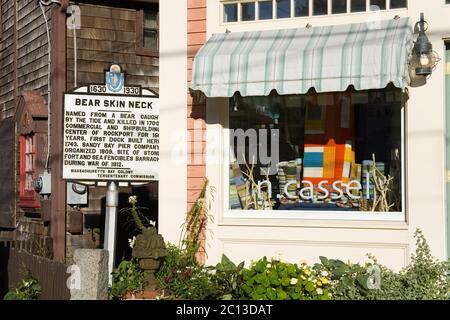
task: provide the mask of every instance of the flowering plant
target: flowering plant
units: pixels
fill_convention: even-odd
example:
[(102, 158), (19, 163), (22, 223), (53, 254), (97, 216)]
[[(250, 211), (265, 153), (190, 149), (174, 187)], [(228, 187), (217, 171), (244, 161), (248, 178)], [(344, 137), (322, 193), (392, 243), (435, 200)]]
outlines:
[(243, 269), (242, 274), (243, 281), (240, 287), (240, 296), (245, 299), (263, 300), (267, 299), (272, 300), (327, 300), (331, 298), (329, 291), (329, 285), (330, 279), (327, 272), (320, 273), (303, 263), (299, 266), (296, 264), (286, 263), (273, 259), (270, 261), (265, 257), (253, 263), (250, 269)]

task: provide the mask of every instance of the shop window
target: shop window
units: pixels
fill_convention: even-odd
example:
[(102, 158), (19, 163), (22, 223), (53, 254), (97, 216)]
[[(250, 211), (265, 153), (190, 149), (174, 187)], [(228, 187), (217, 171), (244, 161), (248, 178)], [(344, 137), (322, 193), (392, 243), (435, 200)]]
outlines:
[[(390, 9), (396, 9), (403, 8), (407, 8), (407, 0), (390, 0)], [(447, 0), (447, 3), (450, 3), (450, 0)]]
[(346, 13), (347, 11), (347, 0), (333, 0), (332, 3), (332, 12), (333, 14)]
[(237, 3), (233, 3), (229, 4), (224, 4), (224, 22), (226, 23), (233, 22), (237, 22), (238, 14)]
[(136, 36), (136, 48), (137, 54), (144, 55), (159, 57), (159, 11), (157, 6), (153, 6), (149, 8), (144, 10), (137, 11)]
[(289, 18), (291, 15), (290, 10), (291, 4), (291, 0), (276, 0), (277, 16), (277, 18)]
[(378, 10), (385, 10), (386, 8), (386, 0), (371, 0), (370, 3), (371, 8), (369, 8), (373, 11)]
[(349, 90), (345, 92), (280, 96), (275, 94), (265, 97), (241, 97), (237, 95), (230, 99), (229, 120), (231, 152), (230, 158), (228, 196), (230, 210), (281, 210), (298, 211), (399, 212), (403, 211), (402, 194), (402, 125), (403, 118), (402, 91), (390, 85), (387, 89), (362, 91)]
[(328, 0), (313, 0), (313, 15), (326, 15), (328, 12)]
[(294, 16), (296, 17), (300, 17), (309, 16), (309, 0), (294, 0)]
[(20, 193), (19, 206), (27, 208), (36, 208), (41, 207), (37, 197), (37, 193), (34, 191), (33, 184), (34, 174), (35, 176), (36, 146), (35, 138), (34, 134), (20, 136), (20, 142), (19, 140), (20, 150)]
[(241, 20), (244, 21), (251, 21), (255, 20), (255, 3), (253, 2), (248, 2), (246, 3), (242, 3), (241, 6)]
[(366, 0), (351, 0), (351, 12), (365, 12), (366, 10)]
[(260, 1), (258, 2), (259, 10), (259, 20), (263, 20), (272, 19), (273, 17), (273, 8), (272, 1)]

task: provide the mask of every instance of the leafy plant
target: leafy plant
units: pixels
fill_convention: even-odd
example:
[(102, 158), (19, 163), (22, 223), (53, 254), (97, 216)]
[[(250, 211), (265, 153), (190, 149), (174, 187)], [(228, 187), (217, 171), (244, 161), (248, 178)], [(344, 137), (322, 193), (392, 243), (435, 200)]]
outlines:
[(113, 279), (111, 288), (110, 289), (110, 295), (111, 299), (119, 299), (123, 298), (126, 293), (135, 293), (143, 290), (144, 284), (144, 274), (135, 260), (133, 259), (129, 261), (124, 260), (120, 263), (117, 269), (113, 271), (112, 275)]
[[(424, 236), (420, 230), (417, 230), (415, 234), (416, 242), (416, 252), (412, 256), (410, 264), (397, 273), (377, 263), (376, 259), (369, 255), (370, 261), (363, 265), (347, 263), (337, 260), (328, 259), (321, 257), (321, 263), (315, 266), (316, 270), (324, 270), (330, 273), (332, 281), (331, 291), (336, 299), (357, 300), (425, 300), (448, 299), (448, 280), (447, 275), (448, 263), (436, 260), (432, 255), (429, 247)], [(369, 281), (374, 275), (370, 270), (373, 266), (377, 266), (379, 270), (379, 286), (369, 287)]]
[(321, 274), (303, 263), (300, 267), (296, 264), (286, 263), (273, 259), (269, 262), (266, 257), (252, 264), (251, 269), (244, 269), (242, 272), (243, 282), (240, 287), (240, 297), (244, 299), (261, 300), (327, 300), (330, 298), (329, 289), (329, 281), (328, 274), (324, 272)]
[(42, 292), (41, 288), (37, 280), (32, 277), (30, 273), (27, 273), (26, 277), (22, 280), (17, 288), (11, 290), (4, 296), (4, 300), (37, 300)]
[(226, 255), (222, 255), (221, 261), (213, 269), (215, 272), (213, 276), (213, 281), (215, 281), (220, 292), (219, 294), (221, 299), (225, 300), (229, 300), (239, 297), (239, 287), (242, 281), (241, 273), (244, 267), (244, 262), (242, 262), (238, 265), (234, 264)]
[(202, 239), (208, 220), (212, 218), (208, 213), (210, 207), (208, 195), (212, 200), (214, 188), (210, 187), (208, 178), (205, 178), (202, 190), (187, 214), (183, 226), (183, 231), (180, 236), (180, 247), (185, 251), (192, 261), (197, 260), (197, 253), (199, 253), (203, 244)]
[(119, 213), (124, 213), (129, 215), (131, 217), (132, 221), (136, 228), (139, 233), (143, 231), (144, 229), (155, 226), (155, 222), (148, 219), (142, 212), (143, 211), (147, 211), (150, 209), (143, 207), (138, 206), (137, 196), (129, 196), (128, 201), (131, 205), (131, 207), (129, 208), (122, 208)]

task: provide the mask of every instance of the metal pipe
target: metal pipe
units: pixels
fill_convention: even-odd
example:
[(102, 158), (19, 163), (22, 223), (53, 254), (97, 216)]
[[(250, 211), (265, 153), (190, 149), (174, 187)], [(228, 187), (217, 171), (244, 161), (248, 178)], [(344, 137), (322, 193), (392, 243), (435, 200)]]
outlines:
[(109, 182), (106, 194), (106, 205), (105, 228), (104, 249), (107, 249), (109, 253), (108, 268), (109, 279), (109, 283), (112, 284), (112, 278), (111, 274), (113, 270), (114, 265), (115, 253), (116, 237), (117, 217), (117, 212), (119, 201), (119, 191), (118, 186), (116, 182)]

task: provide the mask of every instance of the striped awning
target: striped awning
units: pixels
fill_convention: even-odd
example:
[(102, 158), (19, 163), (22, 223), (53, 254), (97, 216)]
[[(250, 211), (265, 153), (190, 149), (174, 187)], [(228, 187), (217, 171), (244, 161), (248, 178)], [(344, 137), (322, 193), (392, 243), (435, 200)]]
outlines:
[(412, 28), (408, 18), (397, 19), (355, 24), (305, 28), (249, 32), (214, 34), (200, 50), (194, 59), (192, 80), (190, 87), (192, 91), (201, 91), (208, 97), (231, 97), (238, 90), (242, 96), (267, 96), (274, 89), (280, 94), (303, 94), (313, 87), (318, 92), (344, 92), (351, 84), (357, 90), (384, 88), (391, 82), (397, 87), (403, 89), (409, 84), (409, 76), (407, 64), (408, 56), (412, 48)]

